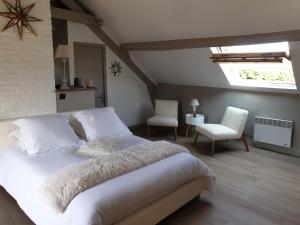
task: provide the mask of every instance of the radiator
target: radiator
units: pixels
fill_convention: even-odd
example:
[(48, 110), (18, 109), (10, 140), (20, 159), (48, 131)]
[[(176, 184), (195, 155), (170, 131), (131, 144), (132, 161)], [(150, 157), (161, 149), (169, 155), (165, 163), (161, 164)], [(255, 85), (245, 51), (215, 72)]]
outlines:
[(293, 122), (288, 120), (284, 120), (276, 119), (261, 117), (255, 117), (254, 134), (254, 142), (258, 142), (265, 143), (288, 148), (291, 148), (292, 142), (293, 126)]

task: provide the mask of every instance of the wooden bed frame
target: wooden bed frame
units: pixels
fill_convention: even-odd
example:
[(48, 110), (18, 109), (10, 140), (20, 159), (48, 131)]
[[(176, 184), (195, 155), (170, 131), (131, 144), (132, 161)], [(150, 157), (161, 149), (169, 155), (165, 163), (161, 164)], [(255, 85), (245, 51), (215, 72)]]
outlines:
[(174, 191), (165, 196), (158, 200), (146, 206), (116, 223), (113, 225), (154, 225), (156, 224), (196, 197), (200, 195), (206, 188), (205, 184), (206, 184), (209, 178), (200, 178), (195, 180), (194, 180), (183, 185)]
[[(187, 183), (183, 185), (174, 191), (142, 208), (124, 218), (118, 222), (112, 225), (154, 225), (158, 223), (165, 218), (192, 200), (198, 197), (202, 192), (206, 190), (205, 184), (207, 183), (209, 178), (200, 178)], [(0, 191), (5, 191), (5, 190), (0, 184)]]

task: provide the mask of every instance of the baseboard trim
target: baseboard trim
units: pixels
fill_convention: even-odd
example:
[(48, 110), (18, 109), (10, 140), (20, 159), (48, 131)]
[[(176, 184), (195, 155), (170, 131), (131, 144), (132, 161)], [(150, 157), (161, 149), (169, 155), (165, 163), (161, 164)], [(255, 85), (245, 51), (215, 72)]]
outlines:
[(292, 148), (285, 148), (277, 146), (276, 146), (269, 144), (259, 142), (255, 142), (254, 141), (253, 146), (258, 147), (258, 148), (267, 150), (277, 152), (284, 154), (291, 155), (295, 156), (300, 157), (300, 150), (299, 150)]

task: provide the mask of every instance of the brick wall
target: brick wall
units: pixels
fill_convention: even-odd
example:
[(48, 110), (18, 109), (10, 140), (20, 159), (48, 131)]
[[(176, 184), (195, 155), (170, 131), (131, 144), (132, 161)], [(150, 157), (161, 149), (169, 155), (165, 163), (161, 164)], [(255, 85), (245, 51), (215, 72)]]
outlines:
[[(38, 38), (26, 30), (23, 41), (20, 41), (15, 28), (9, 30), (4, 32), (0, 33), (0, 119), (39, 114), (52, 113), (56, 111), (56, 106), (54, 89), (54, 77), (53, 54), (51, 26), (50, 4), (50, 0), (41, 0), (37, 1), (31, 0), (21, 0), (22, 5), (26, 6), (31, 3), (37, 2), (36, 7), (32, 9), (31, 15), (40, 18), (44, 22), (38, 22), (33, 24), (34, 29), (38, 32)], [(7, 19), (0, 16), (0, 29), (6, 24)], [(2, 2), (0, 2), (0, 11), (7, 11)], [(13, 4), (15, 0), (8, 0)]]

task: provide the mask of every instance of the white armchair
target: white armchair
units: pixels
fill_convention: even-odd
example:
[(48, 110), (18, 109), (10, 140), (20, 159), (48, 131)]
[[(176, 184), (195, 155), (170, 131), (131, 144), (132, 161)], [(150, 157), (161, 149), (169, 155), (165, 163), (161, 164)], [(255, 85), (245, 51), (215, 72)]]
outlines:
[(155, 103), (155, 115), (147, 120), (148, 132), (148, 136), (150, 136), (150, 131), (152, 126), (157, 126), (170, 127), (174, 128), (174, 132), (175, 140), (177, 139), (178, 116), (178, 101), (166, 100), (156, 100)]
[(212, 140), (212, 147), (211, 149), (213, 155), (216, 141), (225, 140), (234, 140), (241, 139), (244, 143), (247, 152), (249, 152), (249, 148), (244, 134), (244, 130), (248, 115), (248, 111), (242, 109), (231, 107), (227, 107), (226, 111), (220, 124), (202, 124), (196, 127), (196, 135), (194, 143), (196, 143), (198, 139), (200, 134), (209, 138)]

